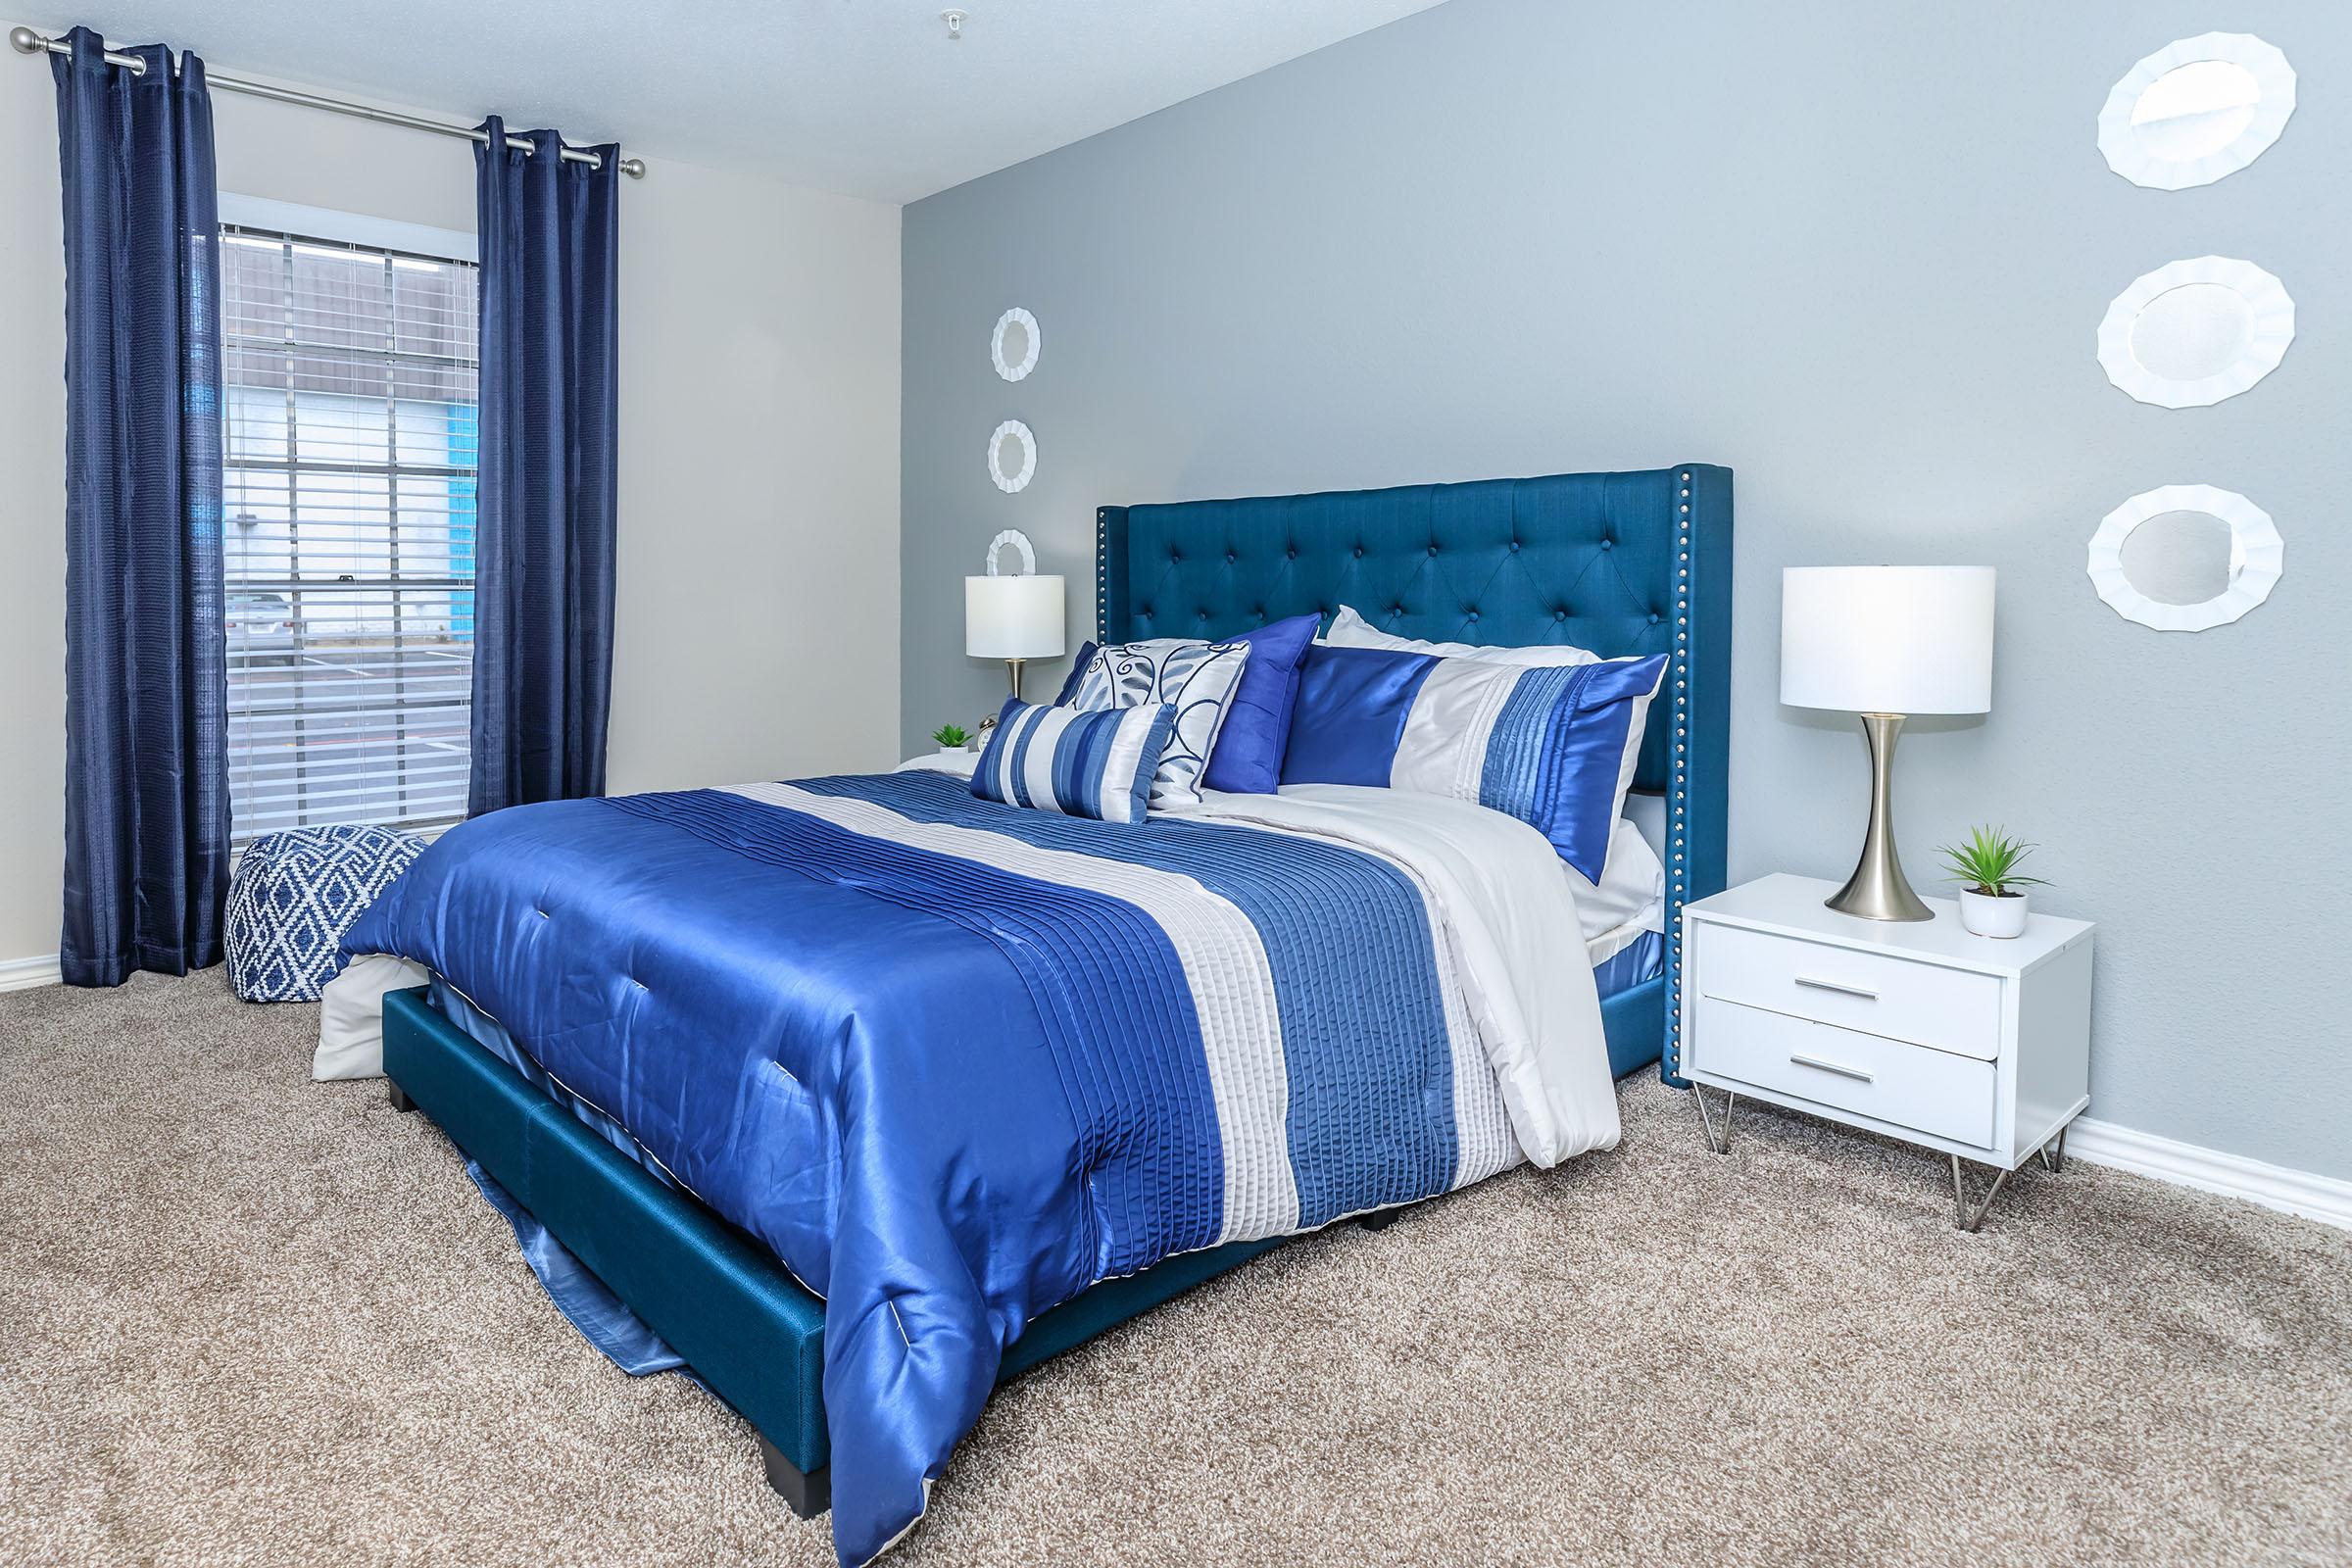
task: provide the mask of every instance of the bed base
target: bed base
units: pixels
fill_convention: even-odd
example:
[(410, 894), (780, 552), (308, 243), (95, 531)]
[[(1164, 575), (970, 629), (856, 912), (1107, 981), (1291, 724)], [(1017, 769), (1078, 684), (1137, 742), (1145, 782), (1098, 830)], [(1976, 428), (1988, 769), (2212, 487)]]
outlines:
[[(384, 1002), (384, 1060), (390, 1103), (398, 1110), (421, 1110), (669, 1345), (758, 1434), (768, 1483), (797, 1514), (810, 1518), (829, 1507), (829, 1449), (822, 1403), (823, 1304), (752, 1239), (656, 1179), (467, 1036), (417, 989), (389, 993)], [(1001, 1383), (1281, 1244), (1278, 1237), (1183, 1254), (1136, 1276), (1103, 1282), (1034, 1320), (1002, 1360)]]
[[(750, 1238), (659, 1181), (472, 1040), (416, 989), (389, 994), (384, 1003), (384, 1059), (390, 1104), (398, 1112), (423, 1111), (680, 1354), (702, 1380), (749, 1421), (758, 1435), (767, 1481), (799, 1517), (814, 1517), (829, 1508), (829, 1453), (821, 1393), (823, 1304)], [(1184, 1254), (1132, 1277), (1103, 1282), (1035, 1320), (1003, 1359), (1003, 1382), (1281, 1244), (1277, 1237)], [(1658, 1059), (1665, 982), (1657, 978), (1608, 999), (1601, 1007), (1612, 1070), (1619, 1077)], [(1384, 1231), (1406, 1211), (1407, 1205), (1360, 1216), (1364, 1230)]]

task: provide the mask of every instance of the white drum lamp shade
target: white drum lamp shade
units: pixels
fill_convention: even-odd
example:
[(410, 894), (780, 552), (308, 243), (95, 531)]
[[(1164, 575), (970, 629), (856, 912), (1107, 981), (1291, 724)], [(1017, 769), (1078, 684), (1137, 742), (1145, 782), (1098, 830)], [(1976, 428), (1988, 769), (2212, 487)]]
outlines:
[(965, 577), (966, 650), (969, 657), (1009, 661), (1060, 657), (1065, 651), (1064, 578), (1059, 575), (969, 576)]
[[(1064, 579), (1058, 575), (1037, 575), (1034, 547), (1023, 532), (1008, 528), (992, 540), (985, 557), (986, 574), (965, 577), (966, 646), (968, 657), (1002, 660), (1006, 663), (1012, 697), (1019, 698), (1026, 660), (1058, 657), (1065, 651)], [(1000, 574), (999, 554), (1005, 546), (1016, 550), (1022, 568), (1018, 574)]]
[(1891, 767), (1893, 752), (1905, 715), (1984, 713), (1990, 709), (1995, 571), (1984, 566), (1842, 566), (1787, 568), (1784, 573), (1781, 701), (1788, 706), (1851, 711), (1861, 714), (1872, 764), (1871, 808), (1864, 848), (1851, 878), (1826, 904), (1859, 918), (1898, 921), (1932, 920), (1935, 912), (1911, 890), (1898, 863), (1891, 818)]
[(1984, 566), (1835, 566), (1785, 569), (1781, 699), (1785, 705), (1867, 713), (1982, 713), (1990, 709), (1995, 570)]

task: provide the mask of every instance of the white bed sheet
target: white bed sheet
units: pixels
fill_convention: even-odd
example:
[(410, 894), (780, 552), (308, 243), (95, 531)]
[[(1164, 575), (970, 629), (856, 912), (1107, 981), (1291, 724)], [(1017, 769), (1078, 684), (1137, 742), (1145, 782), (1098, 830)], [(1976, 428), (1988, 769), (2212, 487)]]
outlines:
[(1599, 885), (1589, 883), (1576, 869), (1560, 861), (1561, 874), (1574, 886), (1589, 963), (1595, 968), (1647, 933), (1663, 931), (1665, 877), (1660, 858), (1635, 821), (1622, 816), (1615, 825)]

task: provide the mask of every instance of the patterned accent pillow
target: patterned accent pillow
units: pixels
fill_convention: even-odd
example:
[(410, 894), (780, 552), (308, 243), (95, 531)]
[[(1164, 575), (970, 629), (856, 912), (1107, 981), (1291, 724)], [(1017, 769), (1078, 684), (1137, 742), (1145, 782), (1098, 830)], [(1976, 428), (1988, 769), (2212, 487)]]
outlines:
[(1146, 817), (1152, 778), (1172, 733), (1175, 711), (1165, 705), (1095, 711), (1031, 705), (1014, 698), (1006, 701), (971, 779), (971, 792), (979, 799), (1116, 823), (1138, 823)]
[(1200, 782), (1250, 654), (1249, 645), (1169, 638), (1100, 647), (1076, 675), (1068, 706), (1087, 711), (1166, 705), (1174, 710), (1174, 728), (1152, 784), (1151, 807), (1160, 808), (1200, 804)]
[(1281, 777), (1285, 784), (1318, 782), (1379, 786), (1474, 801), (1528, 822), (1544, 833), (1562, 858), (1594, 884), (1601, 881), (1612, 834), (1636, 767), (1649, 704), (1667, 668), (1666, 655), (1532, 668), (1394, 650), (1323, 645), (1309, 648)]
[(414, 834), (376, 826), (329, 826), (262, 834), (247, 848), (233, 874), (227, 902), (225, 932), (227, 965), (234, 993), (247, 1002), (315, 1002), (338, 968), (337, 956), (342, 936), (367, 908), (425, 849), (425, 841)]

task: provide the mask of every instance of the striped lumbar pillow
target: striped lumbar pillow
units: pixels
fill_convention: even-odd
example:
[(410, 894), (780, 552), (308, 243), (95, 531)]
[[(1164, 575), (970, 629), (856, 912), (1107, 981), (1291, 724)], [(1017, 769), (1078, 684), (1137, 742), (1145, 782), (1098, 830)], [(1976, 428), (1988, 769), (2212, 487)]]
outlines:
[(1176, 710), (1167, 705), (1086, 711), (1068, 708), (1032, 705), (1008, 698), (971, 780), (974, 796), (1010, 805), (1120, 823), (1143, 821), (1153, 780), (1173, 729)]

